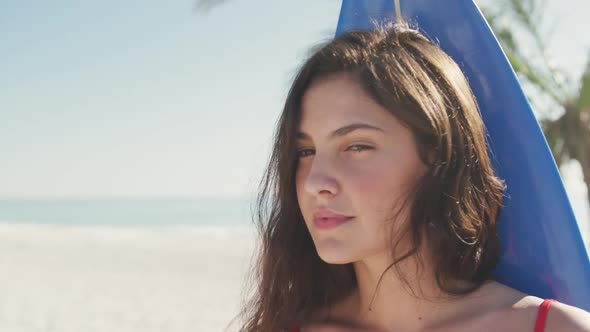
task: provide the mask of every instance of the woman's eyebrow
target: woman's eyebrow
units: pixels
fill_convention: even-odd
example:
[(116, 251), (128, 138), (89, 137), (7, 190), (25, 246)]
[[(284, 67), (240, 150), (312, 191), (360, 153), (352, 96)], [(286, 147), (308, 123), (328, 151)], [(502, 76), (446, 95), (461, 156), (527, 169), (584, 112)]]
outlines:
[[(328, 138), (331, 139), (338, 137), (344, 136), (356, 130), (362, 129), (366, 129), (380, 132), (384, 133), (384, 130), (378, 127), (364, 123), (354, 123), (342, 127), (337, 129), (330, 134)], [(297, 132), (297, 140), (311, 140), (311, 137), (307, 134), (303, 132)]]

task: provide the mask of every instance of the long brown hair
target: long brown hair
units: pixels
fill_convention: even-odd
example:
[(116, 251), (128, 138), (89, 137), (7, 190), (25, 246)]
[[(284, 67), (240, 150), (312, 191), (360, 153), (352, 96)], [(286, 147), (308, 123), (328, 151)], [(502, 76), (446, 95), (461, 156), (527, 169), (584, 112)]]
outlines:
[[(301, 100), (311, 82), (323, 76), (342, 72), (349, 73), (370, 96), (412, 131), (420, 157), (429, 169), (414, 188), (410, 205), (410, 221), (404, 232), (413, 241), (410, 250), (397, 257), (397, 261), (415, 255), (426, 240), (438, 287), (449, 294), (460, 295), (473, 291), (490, 278), (499, 256), (499, 244), (496, 232), (496, 221), (502, 201), (503, 182), (495, 176), (486, 147), (485, 129), (471, 89), (459, 66), (435, 44), (414, 29), (404, 25), (382, 25), (373, 31), (357, 31), (346, 33), (317, 48), (300, 69), (291, 87), (276, 129), (271, 158), (260, 185), (255, 218), (261, 239), (258, 259), (252, 269), (257, 288), (242, 312), (243, 324), (240, 331), (289, 331), (296, 322), (305, 322), (314, 311), (329, 305), (349, 294), (357, 286), (352, 264), (338, 265), (328, 264), (319, 258), (299, 208), (296, 194), (295, 175), (298, 164), (296, 152), (296, 135), (301, 116)], [(457, 287), (456, 281), (467, 281), (467, 286)], [(397, 243), (391, 243), (393, 253)]]

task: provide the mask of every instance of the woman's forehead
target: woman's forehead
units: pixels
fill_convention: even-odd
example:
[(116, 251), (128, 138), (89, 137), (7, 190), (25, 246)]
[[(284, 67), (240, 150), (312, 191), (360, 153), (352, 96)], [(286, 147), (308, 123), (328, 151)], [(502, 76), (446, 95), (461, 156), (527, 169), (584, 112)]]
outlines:
[(350, 104), (355, 105), (373, 101), (371, 99), (356, 80), (350, 74), (344, 73), (338, 73), (315, 79), (309, 86), (304, 93), (302, 102), (303, 108), (311, 108), (319, 106), (335, 106), (341, 108)]
[(314, 81), (306, 91), (302, 99), (301, 120), (299, 124), (300, 132), (319, 130), (324, 131), (328, 128), (335, 129), (355, 123), (362, 123), (371, 126), (386, 129), (396, 128), (399, 124), (393, 115), (375, 101), (362, 88), (349, 74), (335, 74)]

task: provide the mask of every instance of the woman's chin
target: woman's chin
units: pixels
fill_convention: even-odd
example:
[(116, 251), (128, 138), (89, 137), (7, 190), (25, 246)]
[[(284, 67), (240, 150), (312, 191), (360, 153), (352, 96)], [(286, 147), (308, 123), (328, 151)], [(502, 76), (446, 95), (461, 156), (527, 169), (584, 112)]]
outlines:
[(333, 264), (338, 265), (348, 264), (352, 262), (352, 260), (341, 257), (327, 257), (325, 258), (321, 256), (319, 257), (325, 262), (329, 264)]
[(338, 251), (334, 250), (323, 250), (319, 251), (318, 249), (318, 254), (321, 259), (325, 262), (329, 264), (346, 264), (350, 263), (354, 261), (352, 257), (346, 253), (341, 250)]
[(319, 257), (325, 262), (331, 264), (347, 264), (355, 261), (358, 257), (358, 252), (352, 248), (350, 242), (341, 240), (335, 237), (327, 237), (325, 238), (315, 238), (314, 241), (315, 247)]

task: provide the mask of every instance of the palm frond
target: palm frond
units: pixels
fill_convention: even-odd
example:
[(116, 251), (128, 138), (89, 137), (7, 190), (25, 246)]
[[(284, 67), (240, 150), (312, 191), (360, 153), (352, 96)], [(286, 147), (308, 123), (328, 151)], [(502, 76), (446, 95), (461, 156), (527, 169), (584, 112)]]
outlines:
[(589, 55), (587, 65), (584, 73), (582, 76), (580, 84), (580, 88), (576, 105), (578, 110), (588, 112), (590, 115), (590, 52)]
[(538, 69), (533, 66), (521, 52), (520, 48), (517, 44), (512, 31), (507, 27), (496, 27), (495, 29), (497, 38), (499, 39), (505, 53), (515, 72), (523, 76), (532, 84), (536, 86), (544, 93), (548, 95), (558, 103), (563, 103), (563, 96), (550, 84), (548, 80)]
[(224, 3), (230, 1), (228, 0), (197, 0), (196, 7), (197, 11), (201, 12), (202, 13), (207, 13), (213, 9), (214, 8)]
[[(567, 81), (563, 72), (556, 67), (548, 49), (544, 41), (545, 37), (541, 31), (541, 27), (544, 21), (544, 0), (506, 0), (499, 2), (503, 4), (502, 8), (502, 12), (491, 16), (492, 10), (483, 10), (486, 17), (508, 56), (511, 61), (514, 60), (519, 63), (513, 63), (513, 67), (518, 66), (517, 72), (522, 69), (521, 75), (525, 76), (531, 83), (538, 86), (543, 92), (548, 94), (559, 103), (563, 105), (568, 94), (565, 84)], [(532, 42), (535, 52), (542, 61), (542, 65), (535, 65), (528, 59), (531, 57), (524, 56), (521, 52), (522, 47), (518, 45), (519, 43), (514, 37), (512, 32), (516, 27), (523, 30)], [(500, 25), (496, 16), (501, 16), (504, 18), (510, 18), (510, 25)], [(498, 2), (494, 2), (494, 6), (499, 6)]]

